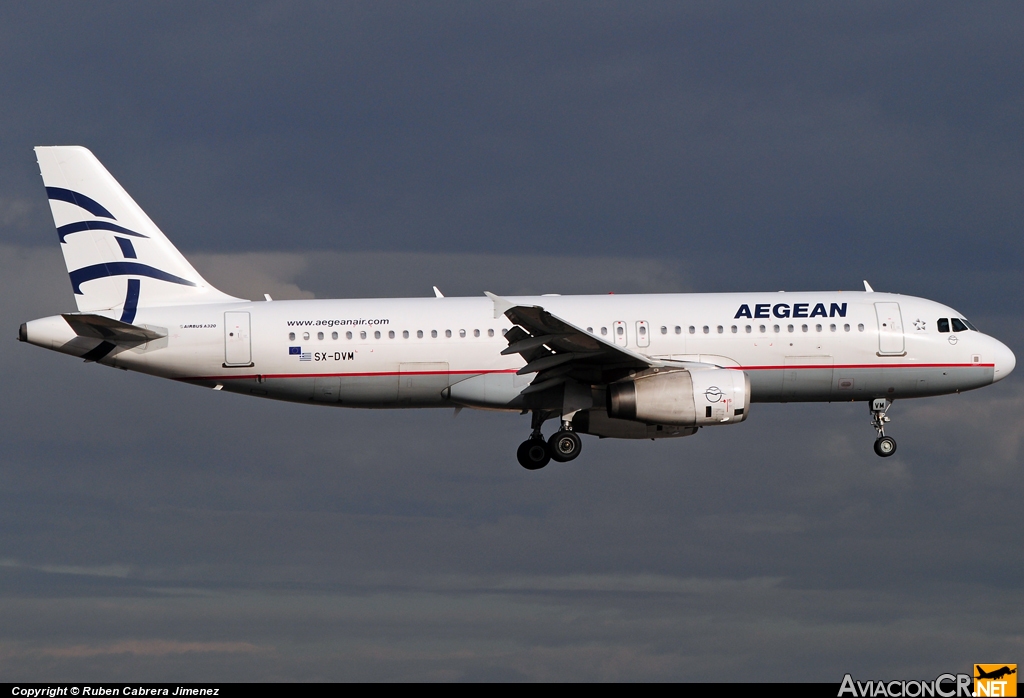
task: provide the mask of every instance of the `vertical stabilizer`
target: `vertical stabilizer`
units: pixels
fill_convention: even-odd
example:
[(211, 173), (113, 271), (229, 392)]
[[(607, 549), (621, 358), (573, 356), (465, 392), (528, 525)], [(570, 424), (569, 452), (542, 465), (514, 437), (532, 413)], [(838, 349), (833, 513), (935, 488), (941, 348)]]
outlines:
[(209, 285), (87, 148), (77, 146), (35, 147), (38, 162), (79, 311), (113, 310), (123, 322), (132, 323), (139, 307), (239, 301)]

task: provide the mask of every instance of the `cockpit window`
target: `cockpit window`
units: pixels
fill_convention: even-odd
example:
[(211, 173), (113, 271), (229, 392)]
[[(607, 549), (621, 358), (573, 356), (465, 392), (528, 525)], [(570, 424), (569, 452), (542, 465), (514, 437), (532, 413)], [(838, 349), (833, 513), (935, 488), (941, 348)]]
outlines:
[(953, 330), (956, 332), (961, 332), (968, 331), (968, 327), (958, 318), (952, 318), (951, 321)]
[(949, 333), (950, 330), (949, 321), (947, 318), (940, 318), (937, 322), (937, 328), (940, 333)]
[(963, 322), (969, 329), (974, 331), (978, 331), (976, 327), (969, 321), (965, 318), (960, 318)]

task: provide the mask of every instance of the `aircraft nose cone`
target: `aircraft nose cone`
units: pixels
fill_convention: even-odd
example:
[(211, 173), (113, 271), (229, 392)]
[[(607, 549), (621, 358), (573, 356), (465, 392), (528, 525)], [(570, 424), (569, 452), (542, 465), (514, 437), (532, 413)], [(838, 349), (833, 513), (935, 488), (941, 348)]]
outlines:
[(993, 382), (1001, 380), (1010, 374), (1013, 370), (1015, 366), (1015, 357), (1012, 351), (1004, 344), (997, 342), (997, 346), (994, 352), (994, 373)]

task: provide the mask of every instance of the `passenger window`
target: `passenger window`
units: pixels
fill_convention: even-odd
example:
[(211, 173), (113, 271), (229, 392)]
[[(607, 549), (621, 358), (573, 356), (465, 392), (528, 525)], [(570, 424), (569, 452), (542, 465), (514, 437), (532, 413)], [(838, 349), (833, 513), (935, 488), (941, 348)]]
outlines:
[(808, 332), (809, 327), (805, 324), (804, 323), (801, 327), (802, 332)]
[(433, 338), (437, 338), (438, 335), (437, 330), (431, 330), (431, 337)]
[(675, 326), (675, 334), (679, 335), (680, 333), (681, 335), (682, 330), (681, 326)]
[(773, 329), (775, 333), (779, 333), (780, 331), (780, 327), (779, 325), (775, 325), (774, 324)]
[(745, 332), (749, 334), (750, 333), (752, 332), (752, 326), (750, 325), (746, 325), (745, 328)]
[(480, 337), (480, 330), (478, 329), (474, 329), (473, 334), (474, 337)]
[(949, 320), (946, 318), (940, 318), (937, 322), (937, 328), (940, 333), (949, 333), (950, 329)]
[(738, 327), (734, 325), (732, 326), (731, 327), (731, 332), (733, 333), (737, 333), (738, 331)]
[(859, 332), (863, 332), (865, 329), (865, 325), (861, 323), (862, 324), (858, 324), (858, 330)]
[(592, 334), (593, 332), (593, 327), (587, 327), (586, 331)]
[(351, 331), (347, 331), (349, 332), (346, 332), (346, 339), (350, 340), (353, 338), (353, 334)]
[(646, 336), (647, 332), (647, 330), (646, 326), (641, 325), (639, 328), (639, 333), (641, 337), (642, 337)]
[(334, 331), (336, 332), (332, 332), (332, 340), (336, 340), (340, 337), (339, 336), (338, 332)]
[(766, 326), (764, 325), (760, 325), (759, 328), (759, 333), (763, 334), (766, 333)]
[(791, 333), (794, 332), (794, 325), (791, 324), (787, 326), (788, 333), (789, 332)]
[(960, 319), (956, 318), (952, 318), (951, 321), (953, 330), (956, 332), (961, 332), (968, 331), (967, 327)]
[(445, 334), (446, 338), (448, 338), (452, 337), (452, 331), (450, 330), (445, 330)]
[(394, 331), (390, 331), (389, 330), (388, 335), (390, 339), (394, 339), (395, 337), (395, 333)]
[(607, 327), (602, 327), (601, 330), (601, 335), (607, 335)]
[(417, 338), (423, 338), (424, 334), (422, 330), (417, 330), (416, 334)]
[(837, 328), (836, 324), (830, 324), (830, 331), (832, 332), (836, 332)]
[(493, 337), (494, 335), (494, 330), (492, 329), (488, 329), (487, 334), (488, 332), (488, 337)]
[(618, 326), (620, 327), (617, 327), (616, 331), (619, 336), (623, 336), (624, 332), (624, 328), (622, 326)]
[(403, 337), (404, 339), (408, 339), (410, 336), (410, 334), (408, 330), (404, 330), (406, 331), (403, 331)]
[(322, 332), (318, 332), (317, 337), (318, 340), (323, 340), (324, 338), (324, 333)]
[(308, 340), (310, 339), (310, 335), (308, 332), (304, 332), (306, 333), (303, 333), (303, 338), (304, 340)]
[(695, 330), (696, 331), (694, 326), (689, 326), (688, 330), (690, 335), (695, 334)]
[(709, 326), (703, 326), (703, 333), (705, 334), (709, 334), (710, 332), (710, 330)]
[(466, 336), (466, 332), (464, 329), (460, 329), (459, 332), (460, 339), (461, 338), (465, 338)]
[(661, 333), (662, 335), (666, 335), (668, 333), (668, 329), (667, 326), (662, 326), (661, 329)]
[(374, 333), (374, 337), (375, 339), (379, 339), (381, 338), (381, 334), (380, 331), (375, 331)]
[(365, 340), (367, 337), (367, 332), (365, 331), (360, 331), (360, 339), (361, 339)]
[(293, 332), (289, 333), (288, 338), (290, 341), (294, 341), (295, 339), (295, 334), (296, 333)]
[(724, 332), (724, 327), (722, 326), (717, 326), (717, 331), (720, 335), (721, 334)]
[(817, 324), (815, 327), (817, 332), (821, 332), (822, 330), (823, 329), (821, 324)]
[(844, 324), (844, 331), (849, 332), (851, 328), (849, 324)]

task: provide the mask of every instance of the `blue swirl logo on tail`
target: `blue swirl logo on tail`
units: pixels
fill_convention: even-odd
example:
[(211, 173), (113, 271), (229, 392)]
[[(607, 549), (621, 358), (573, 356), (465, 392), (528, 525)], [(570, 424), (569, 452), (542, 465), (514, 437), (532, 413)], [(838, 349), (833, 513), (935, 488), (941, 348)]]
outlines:
[(116, 224), (105, 221), (82, 221), (64, 225), (57, 228), (60, 243), (64, 243), (67, 236), (71, 234), (88, 230), (105, 230), (141, 238), (148, 238), (148, 236), (128, 229)]
[[(65, 243), (68, 235), (91, 230), (103, 230), (138, 238), (149, 238), (149, 236), (133, 231), (111, 221), (117, 220), (114, 215), (98, 202), (84, 194), (60, 187), (46, 187), (48, 199), (62, 201), (77, 206), (95, 216), (110, 219), (80, 221), (60, 226), (57, 230), (60, 242)], [(146, 277), (181, 285), (195, 287), (196, 283), (140, 262), (128, 261), (112, 261), (88, 266), (69, 272), (73, 290), (76, 295), (84, 295), (80, 285), (86, 282), (102, 278), (121, 276)], [(138, 309), (141, 285), (140, 279), (132, 278), (127, 280), (127, 291), (120, 321), (131, 324), (134, 320)], [(134, 248), (128, 239), (114, 236), (122, 252), (129, 259), (137, 258)]]
[(134, 262), (108, 262), (80, 268), (69, 273), (75, 295), (84, 295), (80, 288), (82, 283), (100, 278), (131, 275), (136, 276), (143, 276), (182, 285), (194, 287), (198, 284), (145, 264)]
[(72, 204), (84, 209), (96, 216), (108, 218), (112, 220), (117, 220), (109, 211), (96, 201), (80, 193), (67, 189), (56, 187), (46, 187), (46, 192), (49, 200), (57, 200)]

